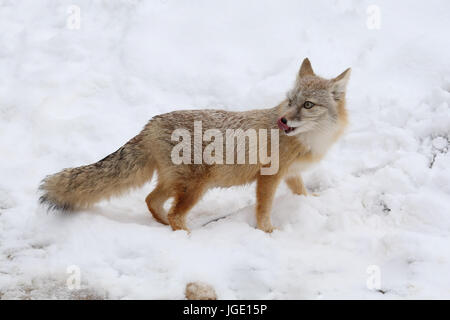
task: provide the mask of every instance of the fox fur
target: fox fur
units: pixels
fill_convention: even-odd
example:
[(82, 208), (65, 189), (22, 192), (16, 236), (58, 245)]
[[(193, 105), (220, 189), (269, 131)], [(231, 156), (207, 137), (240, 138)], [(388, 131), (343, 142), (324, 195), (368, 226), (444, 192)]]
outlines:
[[(171, 226), (173, 230), (187, 230), (185, 221), (187, 213), (200, 199), (208, 189), (215, 187), (228, 187), (256, 182), (256, 209), (257, 227), (266, 232), (272, 232), (273, 228), (270, 217), (273, 199), (278, 185), (283, 179), (294, 194), (307, 195), (301, 176), (301, 171), (323, 158), (329, 148), (342, 134), (347, 124), (347, 112), (345, 106), (345, 92), (351, 69), (346, 70), (336, 78), (325, 79), (316, 75), (311, 66), (310, 61), (306, 58), (302, 64), (293, 88), (288, 92), (285, 100), (273, 108), (240, 112), (232, 112), (220, 110), (200, 110), (176, 111), (156, 116), (147, 123), (141, 132), (116, 151), (96, 163), (75, 168), (66, 169), (60, 172), (46, 177), (42, 182), (40, 188), (42, 195), (39, 200), (53, 209), (71, 211), (89, 207), (101, 200), (116, 196), (127, 190), (141, 186), (152, 178), (156, 170), (158, 178), (156, 187), (146, 198), (146, 203), (150, 212), (157, 221)], [(178, 128), (185, 128), (192, 132), (194, 121), (202, 120), (203, 130), (218, 129), (225, 134), (225, 129), (268, 129), (280, 130), (279, 141), (279, 171), (272, 175), (260, 175), (260, 169), (265, 165), (259, 162), (255, 164), (174, 164), (171, 159), (171, 151), (178, 141), (172, 141), (171, 136), (173, 131)], [(171, 209), (167, 213), (162, 205), (170, 198), (174, 199)]]

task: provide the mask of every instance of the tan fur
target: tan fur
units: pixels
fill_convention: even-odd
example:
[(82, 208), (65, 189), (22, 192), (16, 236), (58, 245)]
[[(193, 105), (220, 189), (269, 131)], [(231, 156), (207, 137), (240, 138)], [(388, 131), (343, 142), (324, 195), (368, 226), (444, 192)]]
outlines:
[(301, 195), (307, 195), (307, 191), (303, 183), (302, 177), (299, 175), (295, 176), (291, 176), (286, 178), (286, 183), (290, 189), (294, 194)]
[(148, 148), (144, 139), (145, 135), (142, 133), (132, 139), (115, 152), (101, 160), (93, 164), (70, 169), (66, 169), (56, 174), (46, 177), (42, 182), (40, 188), (45, 193), (41, 196), (40, 201), (49, 205), (50, 208), (58, 209), (68, 211), (79, 209), (86, 208), (103, 199), (118, 195), (130, 188), (142, 186), (146, 182), (151, 179), (155, 168), (154, 163)]
[[(149, 210), (157, 221), (171, 226), (175, 230), (186, 229), (186, 215), (208, 189), (215, 187), (228, 187), (256, 182), (257, 204), (256, 208), (257, 228), (270, 233), (273, 229), (270, 219), (273, 198), (278, 185), (284, 179), (295, 194), (305, 195), (306, 191), (300, 173), (307, 166), (320, 160), (329, 148), (342, 133), (347, 123), (347, 114), (345, 108), (345, 85), (349, 74), (348, 70), (336, 78), (331, 80), (320, 78), (313, 73), (309, 60), (305, 59), (299, 72), (294, 88), (288, 94), (288, 98), (275, 108), (239, 112), (231, 112), (220, 110), (200, 110), (176, 111), (156, 116), (148, 122), (140, 134), (131, 140), (117, 151), (97, 163), (72, 169), (66, 169), (43, 180), (41, 201), (55, 208), (70, 210), (87, 207), (102, 199), (117, 195), (130, 188), (140, 186), (151, 178), (154, 170), (158, 171), (158, 182), (156, 188), (147, 196), (146, 201)], [(173, 164), (171, 157), (171, 151), (178, 142), (170, 140), (174, 129), (184, 128), (194, 133), (194, 121), (202, 120), (203, 130), (218, 129), (225, 135), (225, 129), (278, 129), (277, 121), (281, 117), (286, 117), (289, 123), (304, 123), (312, 129), (290, 136), (280, 130), (279, 145), (279, 171), (273, 175), (261, 175), (260, 170), (264, 165), (259, 162), (255, 164)], [(318, 105), (316, 109), (306, 110), (300, 106), (306, 99), (314, 100)], [(162, 208), (168, 198), (174, 198), (173, 204), (168, 213)], [(248, 159), (248, 144), (246, 144), (246, 154)], [(209, 143), (203, 141), (203, 148)]]

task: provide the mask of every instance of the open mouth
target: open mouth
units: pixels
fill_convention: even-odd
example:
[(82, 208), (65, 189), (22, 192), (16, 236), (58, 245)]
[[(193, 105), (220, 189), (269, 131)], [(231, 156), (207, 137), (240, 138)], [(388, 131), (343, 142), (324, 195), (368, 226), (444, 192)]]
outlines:
[(284, 131), (286, 135), (287, 134), (290, 133), (296, 129), (295, 127), (291, 127), (281, 121), (281, 117), (279, 120), (278, 118), (277, 124), (280, 130)]

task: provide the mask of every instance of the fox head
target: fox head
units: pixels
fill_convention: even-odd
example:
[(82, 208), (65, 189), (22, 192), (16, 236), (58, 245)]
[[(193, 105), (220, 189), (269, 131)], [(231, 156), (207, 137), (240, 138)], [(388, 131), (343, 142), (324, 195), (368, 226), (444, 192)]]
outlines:
[(298, 73), (294, 88), (287, 93), (287, 99), (282, 103), (281, 116), (278, 120), (278, 126), (287, 135), (291, 136), (306, 132), (317, 130), (329, 130), (339, 121), (339, 107), (344, 108), (346, 87), (351, 71), (350, 67), (334, 79), (325, 79), (320, 77), (315, 74), (308, 58), (305, 58)]

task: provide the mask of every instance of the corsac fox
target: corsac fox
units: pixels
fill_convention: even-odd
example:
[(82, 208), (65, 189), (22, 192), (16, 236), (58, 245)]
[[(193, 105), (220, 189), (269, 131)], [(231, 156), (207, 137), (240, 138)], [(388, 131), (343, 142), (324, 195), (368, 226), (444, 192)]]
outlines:
[[(272, 232), (273, 228), (270, 217), (272, 202), (278, 185), (283, 179), (294, 194), (307, 195), (300, 173), (308, 166), (320, 160), (331, 146), (343, 132), (347, 124), (347, 112), (345, 106), (346, 87), (350, 74), (349, 68), (334, 79), (325, 79), (315, 74), (307, 57), (301, 65), (293, 88), (287, 94), (286, 98), (277, 107), (241, 112), (232, 112), (220, 110), (200, 110), (176, 111), (156, 116), (147, 123), (141, 132), (116, 151), (96, 163), (62, 171), (46, 177), (41, 184), (42, 195), (39, 200), (51, 208), (69, 211), (86, 208), (103, 199), (118, 195), (128, 189), (141, 186), (152, 178), (153, 172), (157, 171), (157, 186), (145, 199), (149, 210), (157, 221), (171, 226), (173, 230), (186, 229), (186, 215), (208, 189), (215, 187), (227, 187), (246, 184), (256, 181), (256, 209), (257, 227), (266, 232)], [(275, 171), (263, 174), (262, 169), (268, 169), (268, 156), (262, 156), (256, 161), (236, 161), (236, 153), (243, 152), (245, 157), (251, 159), (261, 149), (262, 142), (271, 145), (271, 160), (276, 159)], [(229, 129), (235, 129), (238, 133), (231, 137), (243, 140), (255, 138), (257, 143), (231, 145), (231, 149), (219, 139), (220, 134), (229, 137)], [(202, 161), (202, 153), (208, 148), (204, 135), (208, 130), (216, 143), (211, 155), (216, 161)], [(174, 133), (178, 130), (188, 135), (182, 145), (183, 159), (189, 161), (174, 161), (174, 155), (179, 157), (179, 134), (174, 140)], [(174, 200), (168, 214), (162, 206), (170, 197)], [(250, 134), (252, 129), (259, 133), (264, 129), (274, 134)], [(233, 155), (220, 155), (224, 148)], [(201, 125), (200, 134), (195, 127), (200, 121)]]

